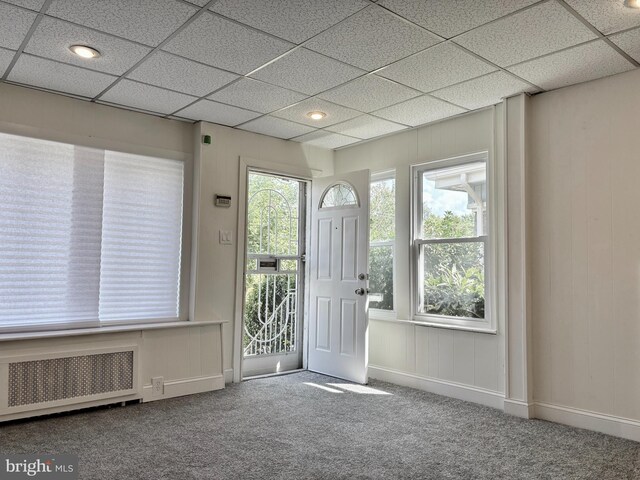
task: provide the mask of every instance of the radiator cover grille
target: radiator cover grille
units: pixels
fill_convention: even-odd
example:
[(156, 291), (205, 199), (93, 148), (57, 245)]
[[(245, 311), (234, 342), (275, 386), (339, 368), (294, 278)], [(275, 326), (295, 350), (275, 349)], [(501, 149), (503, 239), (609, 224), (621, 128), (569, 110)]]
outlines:
[(9, 391), (8, 406), (11, 407), (41, 403), (118, 391), (133, 389), (134, 351), (129, 351), (115, 352), (20, 362), (9, 364)]

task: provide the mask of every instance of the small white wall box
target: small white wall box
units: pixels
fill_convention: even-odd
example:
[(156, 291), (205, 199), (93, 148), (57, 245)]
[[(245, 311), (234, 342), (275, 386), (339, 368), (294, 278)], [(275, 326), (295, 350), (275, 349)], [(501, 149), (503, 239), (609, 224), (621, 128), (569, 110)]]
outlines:
[(231, 206), (231, 196), (215, 194), (214, 199), (214, 205), (217, 207), (223, 207), (227, 208)]

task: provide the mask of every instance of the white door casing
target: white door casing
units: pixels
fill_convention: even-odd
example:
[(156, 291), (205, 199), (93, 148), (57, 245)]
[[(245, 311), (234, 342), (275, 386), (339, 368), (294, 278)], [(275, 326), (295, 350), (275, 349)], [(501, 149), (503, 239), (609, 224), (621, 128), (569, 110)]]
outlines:
[(367, 382), (368, 342), (368, 297), (369, 191), (370, 173), (368, 169), (329, 177), (325, 177), (314, 180), (312, 188), (310, 274), (308, 369), (317, 372), (363, 384)]

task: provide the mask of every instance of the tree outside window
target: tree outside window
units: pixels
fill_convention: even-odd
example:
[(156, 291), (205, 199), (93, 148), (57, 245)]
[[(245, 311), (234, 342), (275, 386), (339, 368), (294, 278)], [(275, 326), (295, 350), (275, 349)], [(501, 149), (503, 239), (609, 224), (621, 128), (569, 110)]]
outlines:
[(373, 309), (389, 311), (394, 311), (394, 265), (395, 243), (395, 180), (390, 174), (374, 175), (371, 183), (370, 198), (370, 233), (369, 306)]

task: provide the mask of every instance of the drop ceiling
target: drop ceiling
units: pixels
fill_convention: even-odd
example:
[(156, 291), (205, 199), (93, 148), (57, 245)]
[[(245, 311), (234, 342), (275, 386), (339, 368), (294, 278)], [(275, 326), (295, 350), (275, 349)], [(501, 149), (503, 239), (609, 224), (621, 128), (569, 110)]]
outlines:
[[(60, 93), (91, 101), (186, 121), (205, 121), (333, 149), (496, 104), (504, 97), (523, 92), (536, 93), (624, 72), (640, 66), (640, 11), (625, 7), (622, 0), (517, 0), (480, 2), (473, 0), (85, 0), (0, 0), (0, 77), (2, 81)], [(73, 55), (67, 48), (74, 44), (90, 45), (101, 52), (100, 58), (86, 60)], [(328, 115), (314, 122), (306, 114), (317, 109)]]

